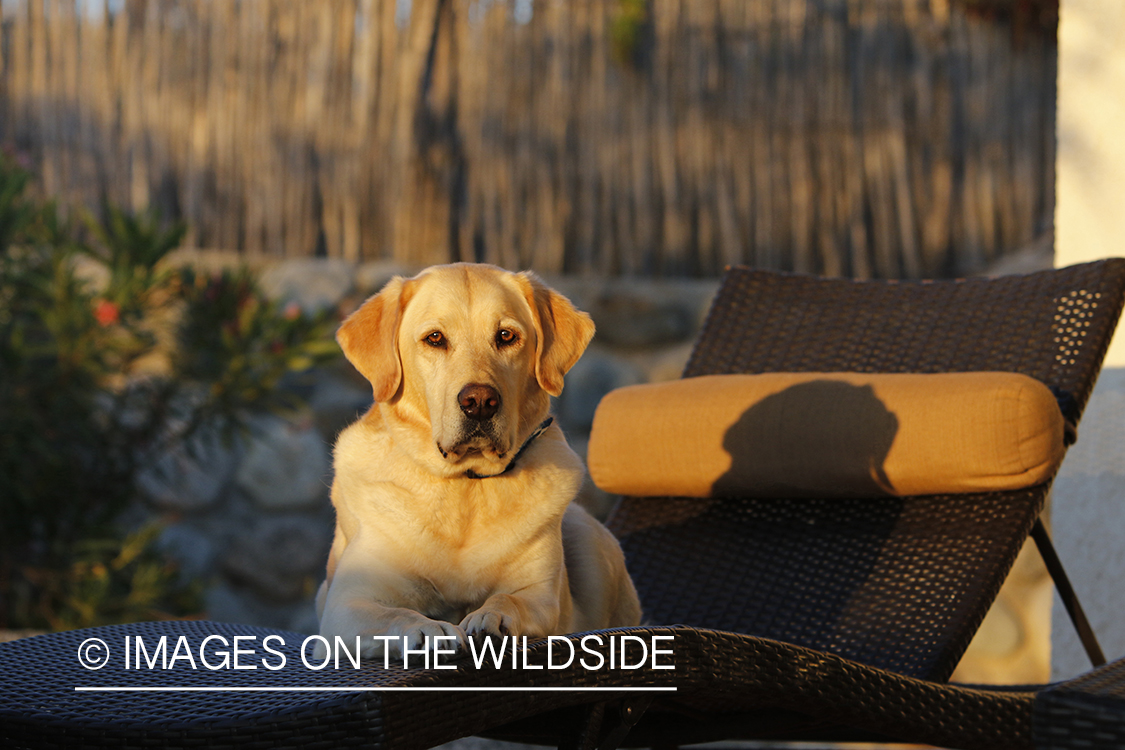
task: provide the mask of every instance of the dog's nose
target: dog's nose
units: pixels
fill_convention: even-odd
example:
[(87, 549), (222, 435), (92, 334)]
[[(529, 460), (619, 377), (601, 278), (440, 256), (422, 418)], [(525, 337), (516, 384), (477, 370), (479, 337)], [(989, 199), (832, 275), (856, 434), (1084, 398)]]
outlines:
[(497, 390), (491, 386), (480, 384), (470, 384), (462, 388), (458, 395), (458, 402), (462, 411), (468, 418), (478, 421), (488, 420), (496, 414), (501, 404), (501, 397)]

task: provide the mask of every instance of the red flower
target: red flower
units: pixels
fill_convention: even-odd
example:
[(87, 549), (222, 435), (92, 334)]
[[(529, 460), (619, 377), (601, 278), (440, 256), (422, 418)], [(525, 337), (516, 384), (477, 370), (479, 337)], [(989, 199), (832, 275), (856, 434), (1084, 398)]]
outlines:
[(118, 322), (120, 317), (120, 311), (118, 306), (114, 303), (105, 299), (100, 299), (95, 307), (94, 314), (96, 320), (102, 326), (107, 326)]

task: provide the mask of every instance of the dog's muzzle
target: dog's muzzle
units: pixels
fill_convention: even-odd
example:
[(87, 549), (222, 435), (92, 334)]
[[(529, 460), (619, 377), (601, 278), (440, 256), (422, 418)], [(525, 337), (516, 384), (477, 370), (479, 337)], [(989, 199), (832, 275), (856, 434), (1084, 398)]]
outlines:
[(497, 417), (502, 405), (502, 398), (496, 387), (478, 383), (472, 383), (463, 387), (457, 395), (457, 401), (462, 417), (458, 432), (452, 443), (443, 446), (440, 441), (437, 447), (445, 459), (460, 460), (468, 454), (474, 452), (492, 452), (497, 459), (503, 459), (509, 448), (499, 432), (501, 426)]
[(494, 417), (500, 409), (502, 402), (499, 392), (491, 386), (482, 384), (469, 384), (462, 388), (458, 395), (458, 403), (462, 412), (467, 418), (477, 422), (484, 422)]

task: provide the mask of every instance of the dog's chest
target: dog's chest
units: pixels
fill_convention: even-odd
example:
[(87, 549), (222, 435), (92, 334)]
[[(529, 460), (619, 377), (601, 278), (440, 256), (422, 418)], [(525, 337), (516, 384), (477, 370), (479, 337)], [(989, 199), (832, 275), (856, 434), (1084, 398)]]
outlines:
[(527, 496), (495, 491), (485, 482), (476, 482), (467, 490), (433, 498), (427, 503), (429, 511), (415, 515), (413, 535), (417, 556), (414, 564), (425, 569), (424, 575), (442, 589), (453, 591), (482, 591), (491, 589), (497, 581), (513, 579), (513, 568), (525, 566), (548, 552), (552, 545), (561, 543), (560, 530), (561, 518), (566, 506), (566, 500), (540, 494)]
[(435, 494), (427, 504), (429, 511), (415, 518), (420, 526), (419, 531), (430, 546), (430, 553), (440, 558), (451, 558), (448, 562), (459, 561), (469, 567), (478, 567), (495, 559), (510, 559), (516, 551), (527, 546), (551, 524), (559, 521), (567, 503), (540, 492), (515, 494), (496, 490), (494, 480), (459, 482), (448, 491)]

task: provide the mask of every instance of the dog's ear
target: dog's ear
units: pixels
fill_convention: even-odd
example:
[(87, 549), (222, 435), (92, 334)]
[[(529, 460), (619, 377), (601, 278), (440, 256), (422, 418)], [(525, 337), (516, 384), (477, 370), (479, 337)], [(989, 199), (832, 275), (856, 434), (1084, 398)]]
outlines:
[(551, 396), (558, 396), (563, 389), (564, 375), (580, 358), (594, 334), (595, 326), (589, 315), (576, 309), (567, 298), (546, 286), (536, 275), (530, 272), (522, 272), (519, 276), (532, 312), (537, 335), (535, 374), (540, 387)]
[(337, 331), (336, 339), (348, 360), (371, 382), (375, 401), (384, 402), (391, 400), (398, 391), (402, 377), (402, 367), (398, 351), (398, 329), (407, 299), (407, 281), (396, 276), (377, 294), (368, 299), (363, 305), (346, 319)]

